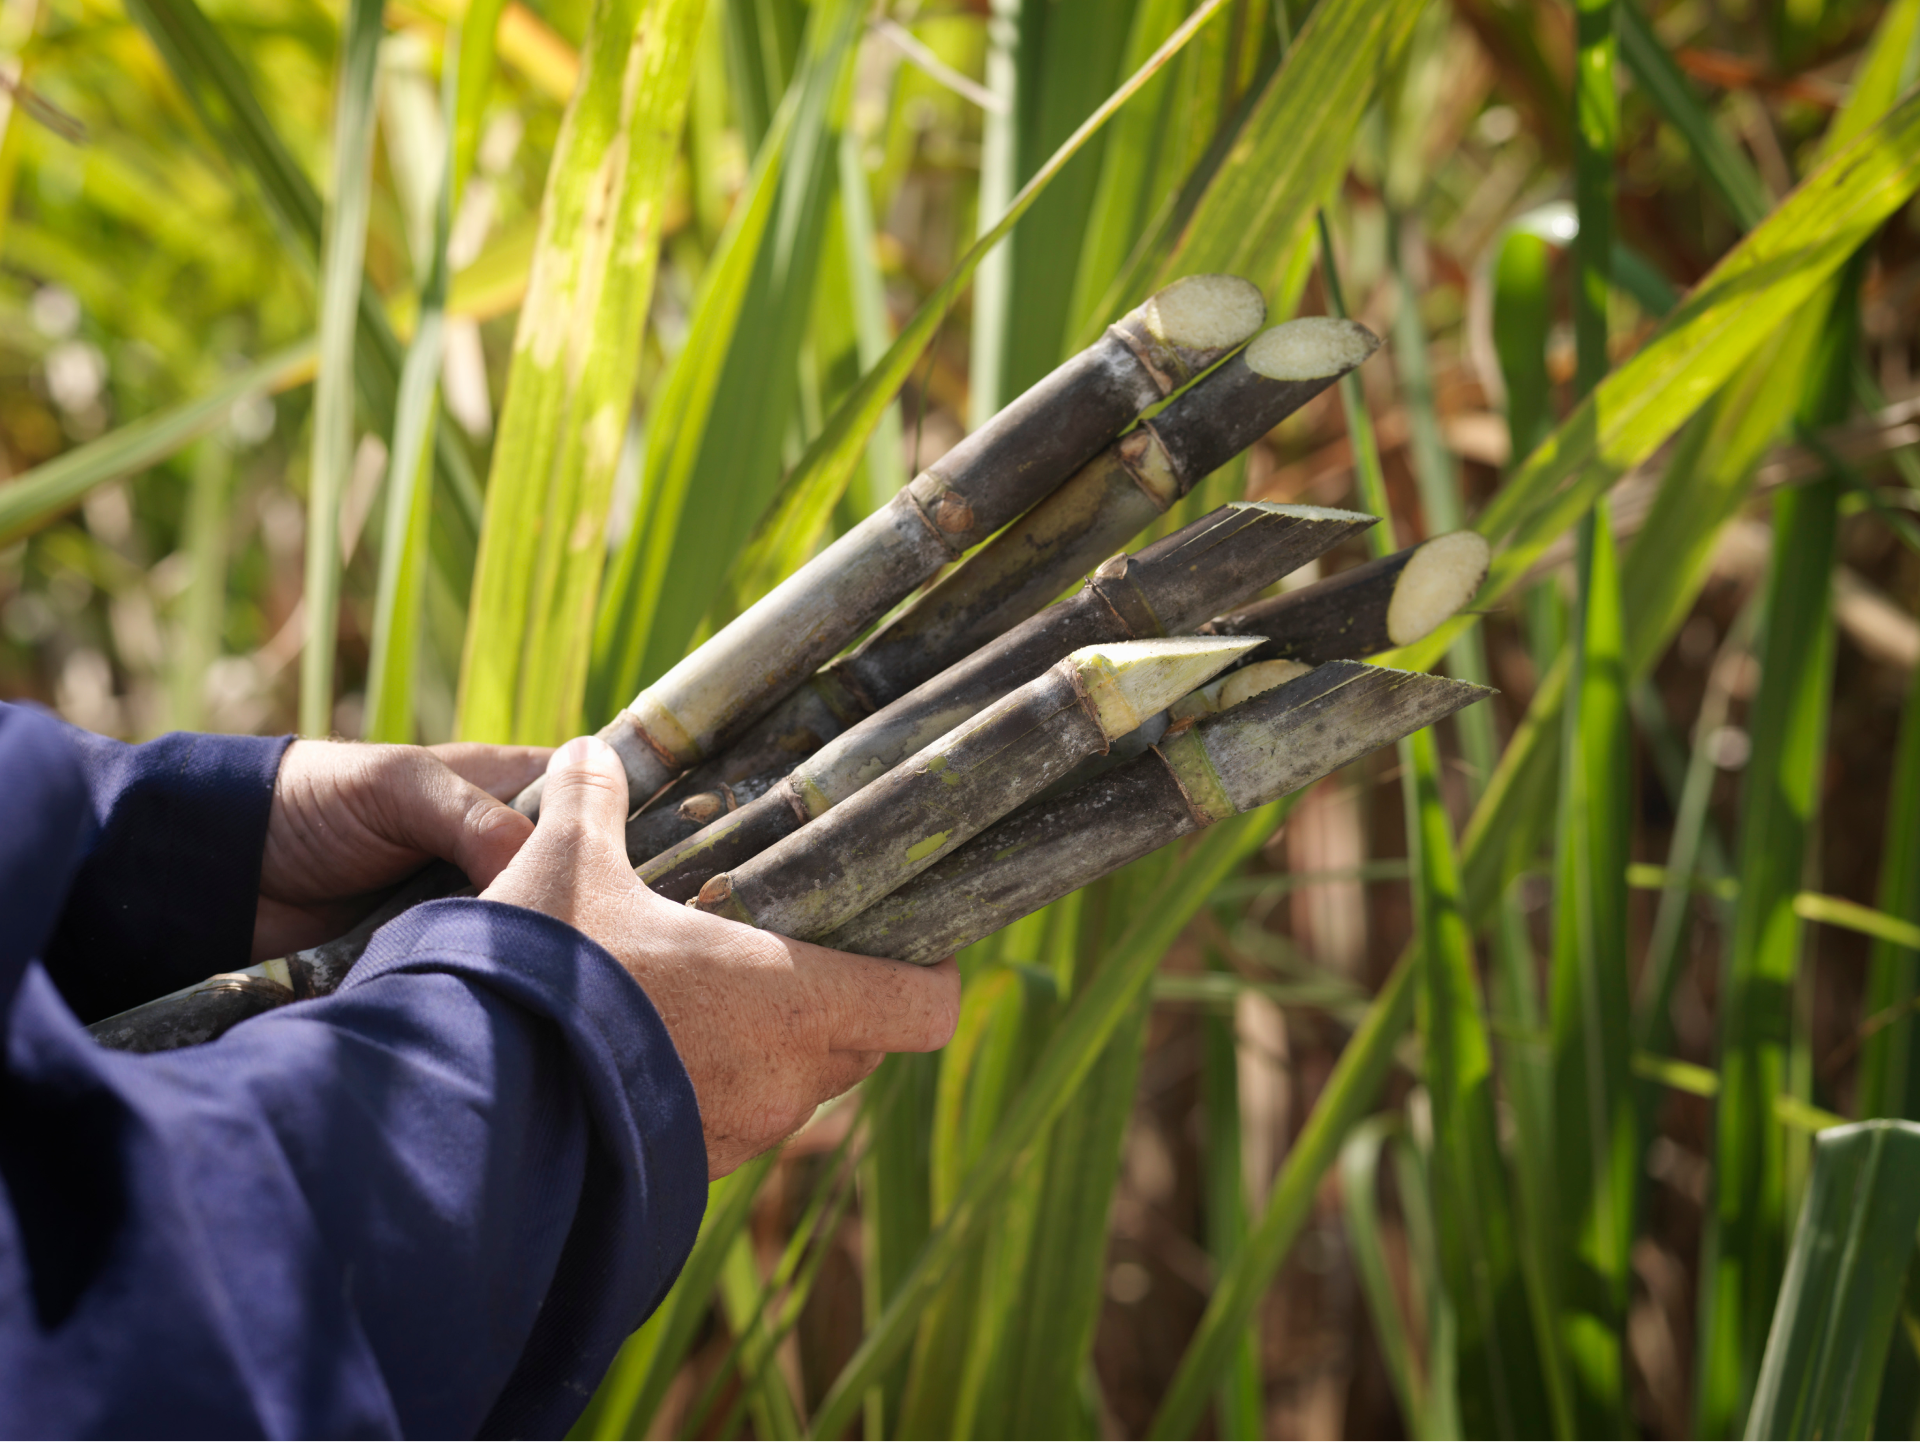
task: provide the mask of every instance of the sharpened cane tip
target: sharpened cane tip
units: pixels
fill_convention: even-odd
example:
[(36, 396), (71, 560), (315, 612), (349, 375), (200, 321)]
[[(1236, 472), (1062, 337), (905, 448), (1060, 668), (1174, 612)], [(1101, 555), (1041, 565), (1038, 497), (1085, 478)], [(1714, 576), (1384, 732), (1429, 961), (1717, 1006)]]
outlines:
[(1324, 316), (1297, 319), (1267, 330), (1255, 338), (1244, 353), (1247, 366), (1259, 374), (1279, 381), (1312, 381), (1343, 374), (1357, 367), (1378, 349), (1381, 341), (1366, 327), (1350, 321)]
[(1226, 351), (1240, 345), (1256, 332), (1265, 319), (1266, 305), (1257, 287), (1238, 276), (1213, 274), (1185, 277), (1153, 295), (1144, 305), (1149, 330), (1165, 343), (1185, 350)]
[(1069, 658), (1094, 705), (1108, 739), (1127, 734), (1182, 697), (1206, 683), (1241, 656), (1263, 644), (1263, 638), (1227, 638), (1187, 637), (1113, 643), (1077, 649)]
[(1313, 668), (1297, 660), (1281, 659), (1252, 664), (1230, 675), (1221, 683), (1216, 705), (1218, 710), (1225, 710), (1306, 674)]
[(1491, 554), (1487, 541), (1476, 532), (1463, 530), (1436, 537), (1417, 548), (1396, 583), (1387, 611), (1387, 634), (1393, 645), (1404, 646), (1420, 640), (1466, 605), (1486, 578)]

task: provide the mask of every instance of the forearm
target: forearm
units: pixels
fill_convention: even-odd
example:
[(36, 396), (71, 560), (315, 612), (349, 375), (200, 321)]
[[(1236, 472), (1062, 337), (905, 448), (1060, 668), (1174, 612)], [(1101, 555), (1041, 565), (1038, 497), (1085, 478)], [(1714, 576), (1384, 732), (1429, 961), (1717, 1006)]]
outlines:
[[(75, 1153), (95, 1158), (104, 1234), (99, 1268), (71, 1301), (64, 1324), (0, 1336), (8, 1372), (44, 1379), (0, 1406), (8, 1431), (127, 1431), (135, 1418), (85, 1409), (205, 1388), (202, 1414), (213, 1431), (444, 1434), (564, 1432), (619, 1344), (659, 1300), (691, 1245), (704, 1204), (706, 1161), (691, 1087), (653, 1007), (610, 956), (569, 927), (515, 908), (459, 901), (422, 908), (386, 931), (340, 994), (240, 1026), (220, 1042), (157, 1058), (102, 1052), (58, 1013), (43, 979), (16, 1022), (88, 1099), (53, 1126), (30, 1104), (0, 1118), (8, 1152), (53, 1175)], [(86, 1373), (111, 1374), (112, 1387), (72, 1385)], [(33, 1077), (15, 1078), (17, 1095), (37, 1096)], [(59, 1132), (60, 1145), (21, 1146)]]

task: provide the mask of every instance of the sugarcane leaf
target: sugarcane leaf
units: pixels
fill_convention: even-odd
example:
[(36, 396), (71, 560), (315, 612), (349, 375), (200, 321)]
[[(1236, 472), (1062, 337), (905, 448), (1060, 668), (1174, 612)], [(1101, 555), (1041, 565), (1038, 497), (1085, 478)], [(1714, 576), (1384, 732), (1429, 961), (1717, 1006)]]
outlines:
[(1689, 145), (1697, 168), (1743, 231), (1752, 228), (1764, 218), (1772, 202), (1755, 167), (1724, 134), (1638, 7), (1638, 0), (1617, 0), (1615, 16), (1620, 54), (1636, 82)]
[[(1920, 985), (1920, 948), (1913, 945), (1914, 938), (1887, 927), (1879, 931), (1872, 952), (1863, 1011), (1869, 1026), (1878, 1023), (1863, 1044), (1857, 1109), (1863, 1116), (1914, 1116), (1920, 1112), (1920, 1069), (1913, 1066), (1914, 998)], [(1904, 706), (1897, 748), (1878, 890), (1879, 916), (1909, 928), (1920, 925), (1920, 699), (1920, 669), (1916, 669)]]
[[(976, 419), (983, 419), (1032, 385), (1074, 350), (1070, 310), (1081, 252), (1090, 227), (1090, 207), (1112, 131), (1095, 134), (1054, 179), (998, 253), (1010, 270), (1001, 351), (992, 370), (1001, 377), (997, 396), (983, 391), (975, 403)], [(1022, 5), (1015, 52), (1016, 94), (1022, 100), (1012, 111), (1010, 195), (1145, 58), (1127, 53), (1135, 0), (1059, 0), (1047, 5)], [(1206, 42), (1218, 44), (1229, 27), (1223, 20), (1206, 27)], [(1142, 96), (1127, 110), (1137, 114), (1149, 100)]]
[[(1088, 219), (1074, 279), (1067, 335), (1078, 338), (1099, 325), (1094, 314), (1133, 250), (1149, 233), (1206, 151), (1222, 113), (1227, 82), (1227, 28), (1214, 24), (1200, 33), (1176, 62), (1154, 78), (1114, 121), (1112, 135), (1103, 152), (1099, 177), (1088, 204)], [(1123, 67), (1130, 74), (1177, 26), (1191, 8), (1189, 0), (1142, 0), (1134, 7)]]
[(1553, 944), (1550, 991), (1550, 1062), (1552, 1074), (1556, 1301), (1571, 1413), (1576, 1435), (1625, 1428), (1626, 1406), (1623, 1345), (1639, 1152), (1632, 1080), (1626, 933), (1626, 873), (1631, 835), (1629, 745), (1621, 590), (1608, 509), (1603, 499), (1583, 526), (1567, 711), (1557, 817)]
[[(1774, 501), (1775, 539), (1760, 630), (1761, 683), (1750, 721), (1754, 752), (1742, 778), (1738, 896), (1722, 992), (1718, 1068), (1723, 1082), (1715, 1113), (1716, 1190), (1701, 1284), (1701, 1348), (1696, 1409), (1705, 1428), (1735, 1431), (1749, 1404), (1783, 1267), (1802, 1142), (1786, 1135), (1770, 1102), (1779, 1093), (1809, 1103), (1804, 1022), (1794, 1023), (1790, 1003), (1799, 969), (1803, 923), (1794, 911), (1824, 772), (1835, 641), (1831, 618), (1831, 575), (1835, 560), (1839, 482), (1831, 478), (1783, 491)], [(1838, 289), (1808, 375), (1799, 418), (1810, 424), (1830, 424), (1844, 412), (1858, 309), (1858, 264)]]
[(867, 1388), (908, 1343), (924, 1307), (991, 1212), (991, 1200), (1029, 1147), (1060, 1114), (1153, 974), (1162, 953), (1215, 887), (1266, 839), (1286, 814), (1285, 800), (1209, 827), (1149, 898), (1095, 979), (1079, 993), (1046, 1044), (1030, 1078), (981, 1154), (880, 1321), (871, 1327), (817, 1409), (810, 1428), (813, 1436), (835, 1436), (853, 1417)]
[[(968, 1244), (965, 1262), (954, 1270), (927, 1306), (905, 1376), (900, 1425), (905, 1435), (929, 1435), (942, 1431), (972, 1436), (982, 1403), (1001, 1400), (1005, 1388), (994, 1375), (1003, 1368), (1007, 1320), (1018, 1281), (1028, 1262), (1041, 1178), (1031, 1169), (1008, 1183), (987, 1226)], [(962, 1046), (942, 1067), (935, 1107), (933, 1154), (930, 1161), (936, 1221), (944, 1221), (1015, 1096), (1029, 1079), (1059, 995), (1053, 977), (1033, 966), (999, 966), (976, 980), (955, 1033)]]
[(1431, 730), (1423, 730), (1401, 743), (1416, 924), (1422, 962), (1418, 1012), (1427, 1063), (1427, 1085), (1433, 1108), (1434, 1142), (1430, 1163), (1441, 1268), (1455, 1322), (1460, 1425), (1472, 1435), (1543, 1435), (1553, 1424), (1516, 1244), (1509, 1176), (1498, 1144), (1492, 1053), (1469, 931), (1461, 910), (1451, 828), (1440, 794), (1438, 753)]
[[(881, 1317), (927, 1237), (932, 1225), (930, 1174), (935, 1098), (943, 1058), (930, 1054), (894, 1054), (867, 1083), (870, 1144), (862, 1160), (861, 1219), (863, 1242), (863, 1317), (869, 1328)], [(907, 1369), (903, 1361), (879, 1380), (869, 1394), (866, 1410), (870, 1430), (884, 1436), (899, 1435), (898, 1418)]]
[[(1412, 1435), (1427, 1438), (1461, 1435), (1459, 1426), (1436, 1428), (1429, 1399), (1429, 1368), (1423, 1368), (1394, 1283), (1383, 1239), (1378, 1197), (1380, 1164), (1383, 1153), (1401, 1143), (1398, 1117), (1382, 1113), (1356, 1126), (1341, 1148), (1338, 1163), (1346, 1232), (1369, 1315), (1395, 1395)], [(1429, 1335), (1429, 1351), (1450, 1345), (1450, 1337)], [(1424, 1198), (1412, 1199), (1402, 1190), (1402, 1209), (1420, 1205)], [(1408, 1248), (1414, 1251), (1413, 1224), (1408, 1223)]]
[[(1055, 1436), (1084, 1433), (1097, 1418), (1085, 1417), (1079, 1380), (1090, 1365), (1109, 1263), (1107, 1225), (1145, 1050), (1150, 997), (1143, 992), (1107, 1042), (1100, 1057), (1042, 1143), (1031, 1169), (1039, 1182), (1028, 1262), (1003, 1324), (999, 1395), (979, 1410), (976, 1435)], [(1078, 925), (1057, 928), (1054, 972), (1080, 991), (1104, 968), (1134, 915), (1131, 903), (1177, 860), (1162, 854), (1142, 864), (1138, 878), (1108, 878), (1081, 892), (1076, 908), (1062, 908)]]
[(165, 461), (225, 421), (235, 404), (257, 394), (279, 390), (310, 374), (318, 350), (311, 338), (277, 352), (237, 372), (202, 395), (127, 424), (72, 449), (0, 485), (0, 546), (5, 546), (45, 526), (80, 503), (92, 489)]
[(1126, 306), (1128, 297), (1149, 292), (1182, 275), (1217, 271), (1245, 275), (1268, 293), (1270, 319), (1290, 315), (1306, 272), (1300, 263), (1313, 246), (1312, 219), (1345, 172), (1352, 141), (1380, 73), (1387, 70), (1412, 31), (1423, 0), (1325, 0), (1316, 9), (1241, 124), (1201, 194), (1186, 214), (1174, 217), (1153, 242), (1140, 249), (1094, 311), (1089, 324), (1097, 327)]
[(1882, 1371), (1898, 1318), (1920, 1215), (1920, 1126), (1905, 1121), (1875, 1120), (1823, 1131), (1815, 1141), (1811, 1179), (1787, 1260), (1745, 1435), (1751, 1438), (1858, 1437), (1871, 1436)]
[[(744, 1229), (736, 1233), (722, 1265), (717, 1293), (721, 1311), (735, 1337), (749, 1341), (749, 1346), (735, 1346), (745, 1395), (741, 1399), (750, 1411), (759, 1436), (796, 1437), (803, 1430), (800, 1414), (789, 1383), (763, 1336), (762, 1310), (769, 1290), (760, 1275), (751, 1237)], [(690, 1430), (696, 1432), (705, 1419), (700, 1413), (707, 1409), (696, 1407)]]
[(838, 0), (813, 10), (800, 63), (755, 161), (753, 178), (703, 282), (686, 345), (649, 416), (642, 502), (599, 609), (593, 716), (609, 712), (681, 658), (701, 618), (721, 593), (730, 563), (780, 481), (780, 459), (794, 412), (798, 358), (809, 318), (837, 163), (842, 91), (863, 9), (852, 0)]
[(416, 740), (415, 695), (420, 667), (430, 555), (432, 448), (439, 407), (439, 378), (444, 352), (446, 309), (451, 284), (448, 248), (455, 202), (478, 141), (479, 113), (492, 72), (493, 33), (505, 0), (482, 0), (450, 34), (442, 69), (442, 110), (450, 118), (441, 152), (429, 250), (423, 265), (419, 313), (402, 368), (387, 480), (387, 505), (368, 663), (364, 734), (368, 740), (405, 743)]
[(878, 364), (869, 369), (847, 399), (839, 406), (788, 475), (775, 501), (759, 520), (748, 543), (745, 565), (766, 574), (763, 558), (773, 537), (789, 538), (793, 553), (809, 554), (860, 461), (875, 426), (938, 331), (950, 307), (965, 290), (985, 256), (1003, 239), (1079, 149), (1223, 7), (1225, 0), (1205, 0), (1139, 70), (1102, 103), (1023, 186), (994, 227), (981, 235), (916, 311)]
[[(1477, 530), (1504, 542), (1475, 606), (1488, 606), (1511, 590), (1555, 537), (1628, 470), (1643, 461), (1729, 378), (1920, 185), (1920, 96), (1908, 98), (1808, 179), (1703, 279), (1634, 356), (1616, 369), (1533, 455), (1475, 522)], [(1393, 664), (1425, 668), (1474, 620), (1463, 614), (1395, 656)]]
[(354, 450), (355, 336), (370, 202), (375, 80), (382, 29), (383, 0), (351, 0), (341, 38), (333, 134), (334, 178), (331, 203), (326, 212), (319, 269), (320, 297), (319, 353), (312, 428), (304, 582), (305, 640), (301, 657), (299, 723), (306, 735), (326, 736), (332, 729), (334, 664), (341, 578), (340, 509)]
[(657, 261), (661, 219), (684, 115), (701, 10), (697, 0), (597, 0), (589, 25), (581, 80), (565, 115), (542, 206), (541, 236), (520, 318), (493, 461), (461, 676), (458, 729), (464, 737), (551, 742), (576, 729), (583, 697), (613, 478), (624, 438)]
[[(1237, 998), (1225, 1015), (1202, 1016), (1201, 1098), (1205, 1121), (1203, 1161), (1204, 1241), (1217, 1274), (1230, 1270), (1247, 1233), (1250, 1181), (1262, 1179), (1249, 1177), (1242, 1144), (1241, 1066)], [(1251, 1440), (1265, 1435), (1259, 1324), (1257, 1320), (1244, 1334), (1214, 1399), (1222, 1437)], [(1229, 970), (1217, 951), (1209, 951), (1210, 976), (1232, 983), (1241, 979)], [(1154, 1000), (1164, 999), (1156, 985)]]
[[(237, 163), (252, 180), (296, 262), (317, 278), (322, 246), (322, 202), (314, 186), (267, 117), (235, 52), (193, 0), (129, 0), (126, 11), (157, 49), (223, 157)], [(357, 354), (354, 376), (367, 430), (390, 435), (402, 354), (373, 283), (363, 278), (355, 336)], [(436, 441), (436, 512), (470, 549), (482, 509), (478, 488), (464, 455), (447, 435)]]
[(1346, 1139), (1372, 1109), (1393, 1061), (1394, 1048), (1412, 1021), (1417, 993), (1417, 953), (1411, 950), (1396, 963), (1361, 1024), (1349, 1040), (1289, 1152), (1261, 1216), (1241, 1250), (1237, 1267), (1219, 1281), (1149, 1429), (1149, 1437), (1165, 1439), (1191, 1437), (1205, 1406), (1233, 1358), (1238, 1341), (1310, 1213), (1321, 1179), (1335, 1162)]

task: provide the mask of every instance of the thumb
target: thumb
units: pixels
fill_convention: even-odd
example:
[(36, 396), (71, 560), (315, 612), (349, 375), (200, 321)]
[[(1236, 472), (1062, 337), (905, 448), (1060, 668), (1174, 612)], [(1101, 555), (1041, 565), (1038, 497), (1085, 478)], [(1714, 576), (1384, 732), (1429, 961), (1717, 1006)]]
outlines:
[(534, 845), (543, 838), (575, 842), (617, 839), (624, 850), (624, 826), (629, 811), (627, 777), (617, 753), (601, 737), (589, 735), (576, 738), (557, 749), (548, 760), (540, 817), (535, 832)]
[(624, 768), (613, 748), (596, 736), (575, 738), (554, 752), (548, 762), (540, 817), (531, 836), (510, 865), (484, 893), (488, 898), (525, 906), (572, 922), (588, 896), (611, 887), (626, 888), (637, 884), (626, 858), (624, 838), (628, 790)]

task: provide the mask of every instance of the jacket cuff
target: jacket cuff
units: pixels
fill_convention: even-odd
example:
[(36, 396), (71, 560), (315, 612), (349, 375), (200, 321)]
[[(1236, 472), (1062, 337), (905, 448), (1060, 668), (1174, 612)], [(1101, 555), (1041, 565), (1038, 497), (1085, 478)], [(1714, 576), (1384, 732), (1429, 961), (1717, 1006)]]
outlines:
[(93, 818), (85, 857), (75, 874), (58, 929), (42, 956), (68, 1003), (82, 1019), (91, 1022), (249, 961), (274, 780), (291, 737), (264, 738), (174, 733), (136, 747), (66, 727), (85, 776)]
[(498, 902), (463, 897), (414, 906), (379, 930), (341, 988), (342, 993), (392, 973), (428, 971), (457, 974), (556, 1024), (573, 1058), (597, 1129), (622, 1171), (637, 1183), (636, 1198), (646, 1217), (647, 1245), (670, 1283), (692, 1248), (706, 1205), (707, 1157), (695, 1091), (665, 1025), (643, 989), (605, 949), (575, 928), (542, 913)]

